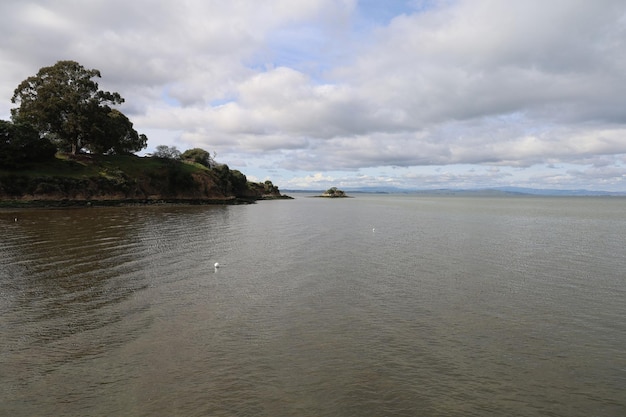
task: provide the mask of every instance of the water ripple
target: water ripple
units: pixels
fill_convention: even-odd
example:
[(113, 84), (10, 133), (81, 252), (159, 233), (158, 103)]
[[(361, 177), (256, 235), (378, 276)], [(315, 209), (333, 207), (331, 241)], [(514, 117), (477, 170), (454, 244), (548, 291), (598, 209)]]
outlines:
[[(264, 202), (250, 206), (216, 207), (157, 207), (19, 212), (20, 222), (4, 216), (2, 225), (5, 235), (0, 242), (0, 398), (0, 415), (20, 415), (355, 416), (623, 415), (626, 366), (624, 317), (626, 312), (623, 200), (562, 199), (474, 199), (363, 196), (339, 201), (300, 198), (289, 202)], [(213, 262), (224, 265), (216, 272)]]

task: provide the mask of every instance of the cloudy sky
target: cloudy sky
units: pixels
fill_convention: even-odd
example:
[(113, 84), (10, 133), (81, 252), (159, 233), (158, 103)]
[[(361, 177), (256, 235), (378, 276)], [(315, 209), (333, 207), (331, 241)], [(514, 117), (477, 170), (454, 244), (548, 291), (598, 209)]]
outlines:
[(626, 2), (622, 0), (218, 0), (3, 0), (0, 4), (0, 119), (9, 119), (14, 87), (41, 68), (68, 59), (101, 71), (100, 88), (118, 92), (127, 100), (121, 109), (134, 123), (137, 130), (149, 137), (147, 153), (159, 145), (175, 146), (182, 151), (198, 146), (217, 154), (216, 159), (256, 180), (270, 179), (282, 189), (313, 189), (388, 186), (411, 189), (495, 187), (499, 186), (626, 191)]

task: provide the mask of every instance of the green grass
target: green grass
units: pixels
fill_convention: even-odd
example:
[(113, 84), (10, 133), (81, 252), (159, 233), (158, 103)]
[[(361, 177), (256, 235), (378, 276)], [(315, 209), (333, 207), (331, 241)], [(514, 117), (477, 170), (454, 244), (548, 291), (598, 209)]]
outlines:
[(65, 159), (61, 157), (58, 157), (53, 160), (40, 163), (17, 170), (0, 170), (0, 175), (20, 175), (33, 178), (40, 177), (49, 177), (53, 176), (79, 178), (93, 176), (97, 175), (97, 169), (93, 166), (80, 163), (76, 161)]
[(136, 177), (152, 173), (157, 174), (174, 164), (178, 164), (178, 169), (186, 173), (191, 173), (208, 170), (200, 164), (175, 161), (171, 161), (157, 158), (145, 157), (140, 157), (133, 155), (79, 155), (75, 156), (64, 154), (57, 154), (56, 159), (17, 170), (0, 170), (0, 176), (13, 175), (19, 175), (32, 178), (47, 177), (89, 178), (101, 176), (109, 178), (118, 176), (122, 173), (130, 177)]

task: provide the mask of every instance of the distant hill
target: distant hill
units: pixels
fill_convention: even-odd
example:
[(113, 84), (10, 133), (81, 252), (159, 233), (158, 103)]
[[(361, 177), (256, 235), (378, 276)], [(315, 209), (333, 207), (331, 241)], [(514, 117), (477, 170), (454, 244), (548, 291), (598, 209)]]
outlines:
[(558, 196), (626, 196), (626, 193), (622, 192), (597, 191), (581, 189), (576, 190), (558, 189), (538, 189), (518, 187), (501, 187), (493, 189), (509, 193), (533, 195)]
[[(502, 187), (471, 189), (405, 189), (393, 187), (362, 187), (358, 188), (345, 188), (346, 192), (353, 194), (364, 193), (389, 194), (413, 194), (436, 195), (480, 195), (484, 196), (511, 195), (558, 196), (626, 196), (626, 192), (593, 191), (581, 189), (577, 190), (557, 189), (539, 189), (519, 187)], [(287, 192), (309, 192), (313, 193), (320, 192), (324, 192), (321, 190), (287, 190)]]
[(18, 170), (0, 170), (0, 205), (68, 205), (171, 202), (230, 204), (267, 199), (287, 198), (269, 181), (262, 183), (249, 182), (241, 172), (229, 169), (228, 165), (217, 165), (211, 168), (199, 164), (164, 158), (140, 157), (132, 155), (104, 156), (84, 155), (62, 155), (50, 161), (34, 164)]

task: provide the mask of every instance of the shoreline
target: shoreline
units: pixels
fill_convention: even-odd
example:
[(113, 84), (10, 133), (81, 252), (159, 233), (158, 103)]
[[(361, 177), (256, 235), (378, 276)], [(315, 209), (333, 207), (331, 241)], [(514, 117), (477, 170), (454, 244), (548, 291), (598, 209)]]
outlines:
[(33, 208), (68, 208), (111, 207), (134, 206), (171, 205), (232, 205), (253, 204), (258, 201), (279, 200), (286, 200), (293, 199), (293, 197), (282, 195), (280, 196), (271, 196), (256, 198), (232, 197), (220, 199), (192, 199), (170, 198), (146, 199), (116, 199), (94, 200), (74, 200), (66, 199), (56, 200), (40, 199), (18, 200), (0, 200), (0, 209)]

